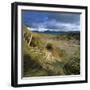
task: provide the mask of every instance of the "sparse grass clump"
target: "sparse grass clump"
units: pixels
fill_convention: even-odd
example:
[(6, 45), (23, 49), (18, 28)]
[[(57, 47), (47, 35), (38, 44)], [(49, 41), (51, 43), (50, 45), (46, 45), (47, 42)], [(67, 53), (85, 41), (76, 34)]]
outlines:
[(53, 50), (53, 45), (51, 43), (47, 43), (46, 47), (48, 51), (49, 50)]

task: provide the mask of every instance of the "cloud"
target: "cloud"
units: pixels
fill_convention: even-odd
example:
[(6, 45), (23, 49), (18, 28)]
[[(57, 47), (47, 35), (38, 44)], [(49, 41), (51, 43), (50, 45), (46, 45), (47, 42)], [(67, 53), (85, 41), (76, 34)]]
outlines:
[(64, 23), (79, 23), (80, 21), (80, 14), (75, 13), (71, 13), (61, 12), (59, 13), (54, 13), (50, 16), (49, 14), (49, 16), (52, 20), (54, 18), (58, 21), (60, 21)]
[(64, 23), (60, 22), (59, 22), (53, 19), (54, 20), (45, 21), (47, 22), (37, 23), (33, 23), (32, 25), (32, 29), (33, 27), (32, 31), (43, 31), (41, 32), (49, 30), (50, 31), (76, 31), (80, 30), (80, 25), (73, 23), (68, 23), (62, 22)]
[(23, 23), (33, 29), (31, 30), (34, 31), (43, 31), (41, 32), (49, 30), (50, 31), (79, 31), (80, 29), (80, 14), (73, 13), (69, 13), (57, 12), (50, 12), (36, 11), (23, 11), (22, 14), (22, 19)]

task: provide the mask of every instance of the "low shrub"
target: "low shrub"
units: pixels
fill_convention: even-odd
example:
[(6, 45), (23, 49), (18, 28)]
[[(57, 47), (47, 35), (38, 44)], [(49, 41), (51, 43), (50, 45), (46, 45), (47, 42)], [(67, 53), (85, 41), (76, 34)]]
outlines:
[(46, 47), (48, 51), (49, 50), (53, 50), (53, 45), (51, 43), (47, 43)]
[(66, 63), (64, 67), (65, 68), (65, 72), (67, 75), (71, 75), (72, 74), (76, 75), (80, 74), (80, 58), (74, 57), (72, 58), (71, 59), (71, 60)]

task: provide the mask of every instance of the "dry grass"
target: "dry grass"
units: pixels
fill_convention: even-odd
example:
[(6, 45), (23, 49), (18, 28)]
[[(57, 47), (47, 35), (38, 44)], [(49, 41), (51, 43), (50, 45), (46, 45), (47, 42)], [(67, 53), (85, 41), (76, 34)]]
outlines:
[[(78, 74), (80, 70), (79, 66), (80, 64), (80, 45), (76, 42), (80, 42), (79, 41), (75, 39), (70, 40), (64, 39), (66, 40), (62, 39), (57, 39), (55, 38), (56, 36), (38, 33), (32, 33), (34, 39), (32, 39), (31, 44), (32, 45), (28, 46), (26, 41), (25, 40), (23, 46), (24, 50), (23, 48), (24, 58), (24, 71), (23, 73), (25, 77), (30, 76), (46, 76), (61, 75), (65, 75), (70, 74), (68, 75), (74, 74)], [(74, 67), (70, 67), (70, 65), (72, 65), (75, 60), (75, 62)], [(25, 28), (25, 32), (30, 33), (26, 30)], [(69, 68), (73, 68), (73, 70), (71, 69)], [(77, 58), (78, 60), (78, 61), (76, 60)], [(69, 71), (67, 70), (68, 68), (69, 70)], [(79, 68), (76, 68), (77, 67)]]

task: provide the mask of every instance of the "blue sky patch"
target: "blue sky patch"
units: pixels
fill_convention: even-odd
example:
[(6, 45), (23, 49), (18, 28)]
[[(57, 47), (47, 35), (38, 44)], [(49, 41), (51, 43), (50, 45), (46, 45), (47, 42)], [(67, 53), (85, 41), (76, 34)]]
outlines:
[(22, 10), (22, 21), (23, 25), (25, 25), (31, 28), (32, 31), (48, 31), (46, 30), (53, 31), (80, 31), (80, 14), (72, 13), (57, 12), (53, 12), (41, 11), (34, 11), (26, 10)]

